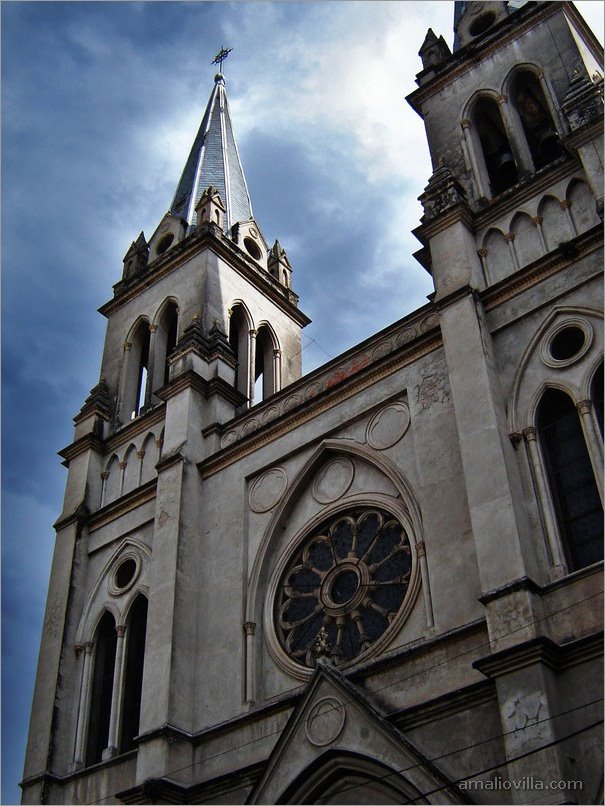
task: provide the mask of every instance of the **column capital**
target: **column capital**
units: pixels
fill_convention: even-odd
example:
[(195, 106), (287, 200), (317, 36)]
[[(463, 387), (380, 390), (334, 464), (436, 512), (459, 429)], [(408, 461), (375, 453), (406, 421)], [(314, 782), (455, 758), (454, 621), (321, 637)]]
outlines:
[(145, 450), (139, 450), (141, 451), (137, 451), (137, 456), (140, 460), (141, 459), (145, 456)]
[(560, 205), (561, 209), (568, 209), (571, 207), (571, 203), (569, 200), (565, 199), (566, 200), (560, 201)]
[(477, 249), (477, 254), (482, 258), (486, 257), (488, 255), (488, 251), (486, 248), (482, 248), (478, 250)]
[(415, 545), (418, 557), (421, 557), (426, 556), (426, 547), (424, 541), (417, 541)]
[(506, 232), (508, 233), (504, 233), (504, 237), (507, 242), (513, 242), (515, 238), (515, 233), (511, 232)]
[(501, 94), (497, 96), (497, 100), (500, 105), (507, 103), (509, 97), (505, 94)]
[(588, 399), (586, 400), (579, 401), (576, 405), (578, 412), (582, 415), (588, 414), (592, 407), (592, 401)]
[(153, 324), (149, 326), (150, 333), (154, 333), (157, 332), (158, 328), (158, 326), (157, 324)]
[(257, 333), (256, 329), (253, 329), (253, 328), (249, 330), (249, 334), (251, 338), (255, 338), (257, 334)]
[(132, 347), (132, 343), (130, 342), (126, 342), (123, 344), (123, 348), (124, 352), (129, 352)]
[(522, 440), (522, 434), (521, 434), (517, 432), (513, 432), (509, 434), (509, 439), (511, 443), (515, 449), (515, 451)]
[(126, 468), (127, 464), (128, 463), (124, 461), (120, 461), (118, 464), (120, 469), (123, 470)]
[(532, 224), (537, 227), (537, 226), (542, 224), (543, 222), (543, 217), (541, 216), (535, 216), (530, 219)]
[(470, 129), (472, 125), (472, 121), (470, 119), (466, 118), (461, 120), (461, 127), (464, 129)]
[(116, 625), (116, 631), (118, 638), (123, 638), (125, 634), (126, 629), (126, 625)]
[(77, 657), (85, 650), (85, 645), (80, 643), (76, 643), (75, 645), (74, 643), (74, 650)]
[(109, 471), (102, 471), (100, 475), (101, 475), (101, 479), (106, 480), (109, 476), (110, 475)]
[(528, 427), (523, 429), (522, 433), (524, 438), (525, 438), (526, 442), (535, 441), (537, 438), (537, 429), (534, 427)]
[(247, 636), (251, 636), (255, 635), (256, 623), (251, 621), (248, 621), (243, 624), (243, 628), (246, 635)]

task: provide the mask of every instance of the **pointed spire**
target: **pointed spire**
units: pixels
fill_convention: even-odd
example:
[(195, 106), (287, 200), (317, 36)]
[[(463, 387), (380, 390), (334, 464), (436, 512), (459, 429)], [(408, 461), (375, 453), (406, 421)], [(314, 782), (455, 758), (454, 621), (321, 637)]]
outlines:
[(235, 223), (248, 220), (253, 217), (252, 207), (233, 131), (227, 98), (224, 75), (218, 73), (199, 129), (175, 193), (170, 209), (172, 215), (186, 220), (189, 225), (195, 225), (197, 205), (204, 191), (210, 186), (216, 188), (225, 207), (223, 219), (223, 231), (228, 232)]

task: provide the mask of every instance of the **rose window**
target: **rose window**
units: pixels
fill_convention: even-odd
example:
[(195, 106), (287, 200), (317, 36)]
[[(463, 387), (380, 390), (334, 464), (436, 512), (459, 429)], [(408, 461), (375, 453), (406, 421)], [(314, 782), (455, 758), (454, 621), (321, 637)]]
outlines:
[(357, 508), (346, 513), (339, 513), (323, 523), (308, 536), (289, 562), (278, 589), (275, 614), (277, 631), (282, 647), (293, 660), (306, 667), (312, 667), (318, 654), (328, 654), (336, 664), (346, 663), (363, 654), (386, 632), (402, 605), (409, 585), (412, 563), (409, 538), (402, 524), (389, 512), (376, 508)]

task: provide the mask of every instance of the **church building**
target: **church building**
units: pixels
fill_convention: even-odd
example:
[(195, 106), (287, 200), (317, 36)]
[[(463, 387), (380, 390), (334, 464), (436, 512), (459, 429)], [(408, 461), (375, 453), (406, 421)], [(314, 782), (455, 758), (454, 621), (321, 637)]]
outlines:
[(603, 505), (603, 50), (572, 2), (454, 2), (455, 47), (429, 29), (421, 48), (416, 90), (406, 99), (424, 123), (434, 170), (423, 192), (416, 258), (433, 280), (428, 303), (307, 375), (301, 375), (301, 331), (309, 322), (294, 291), (296, 274), (281, 243), (266, 240), (256, 219), (236, 143), (224, 76), (219, 71), (170, 208), (151, 237), (135, 236), (111, 299), (100, 308), (108, 323), (98, 382), (75, 418), (74, 441), (60, 452), (68, 471), (64, 504), (58, 522), (22, 786), (24, 804), (209, 804), (602, 803)]

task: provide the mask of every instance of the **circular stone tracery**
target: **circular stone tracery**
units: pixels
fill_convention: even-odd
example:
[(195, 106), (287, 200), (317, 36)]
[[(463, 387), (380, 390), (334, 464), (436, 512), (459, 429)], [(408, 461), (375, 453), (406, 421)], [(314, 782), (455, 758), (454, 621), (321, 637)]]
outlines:
[(383, 509), (359, 507), (333, 516), (308, 535), (291, 559), (279, 585), (275, 608), (276, 629), (282, 647), (295, 662), (309, 668), (314, 666), (316, 659), (315, 645), (327, 637), (328, 653), (336, 664), (349, 662), (367, 651), (387, 630), (403, 603), (409, 586), (412, 562), (409, 538), (404, 528), (395, 516)]

